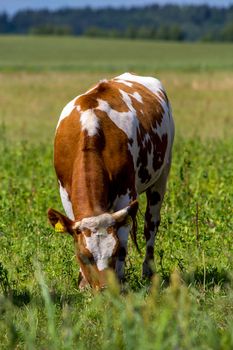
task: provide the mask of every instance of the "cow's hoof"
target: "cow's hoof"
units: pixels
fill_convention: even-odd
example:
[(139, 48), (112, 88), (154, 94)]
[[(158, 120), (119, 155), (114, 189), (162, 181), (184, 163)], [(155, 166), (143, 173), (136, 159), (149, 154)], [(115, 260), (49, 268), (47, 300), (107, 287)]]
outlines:
[(143, 265), (142, 274), (142, 278), (145, 279), (151, 279), (153, 277), (154, 273), (153, 269), (151, 268), (152, 262), (151, 263), (149, 262), (144, 262)]

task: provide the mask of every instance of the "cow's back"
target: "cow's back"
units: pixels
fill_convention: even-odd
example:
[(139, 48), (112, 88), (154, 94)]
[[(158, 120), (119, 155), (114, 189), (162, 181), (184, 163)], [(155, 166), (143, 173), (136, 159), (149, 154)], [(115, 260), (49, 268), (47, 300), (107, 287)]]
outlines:
[(75, 98), (64, 108), (59, 121), (55, 141), (55, 166), (58, 177), (67, 189), (71, 185), (74, 172), (79, 166), (80, 155), (84, 152), (95, 152), (101, 159), (102, 165), (113, 188), (120, 193), (111, 193), (111, 197), (125, 192), (129, 186), (135, 187), (136, 192), (141, 192), (158, 178), (169, 156), (173, 138), (173, 123), (168, 100), (165, 92), (160, 82), (154, 78), (142, 77), (126, 73), (109, 81), (102, 81), (86, 93)]

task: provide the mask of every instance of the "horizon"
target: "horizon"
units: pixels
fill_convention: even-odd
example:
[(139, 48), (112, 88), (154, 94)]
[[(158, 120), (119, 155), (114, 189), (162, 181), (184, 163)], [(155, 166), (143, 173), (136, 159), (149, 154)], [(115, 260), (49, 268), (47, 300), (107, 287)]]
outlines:
[(28, 9), (33, 10), (40, 10), (44, 9), (53, 10), (58, 10), (62, 8), (81, 8), (90, 7), (94, 9), (110, 7), (114, 8), (118, 8), (141, 7), (157, 4), (161, 6), (168, 4), (174, 4), (183, 6), (186, 5), (192, 5), (196, 6), (201, 5), (207, 5), (213, 7), (227, 7), (233, 4), (233, 0), (221, 0), (223, 1), (215, 0), (159, 0), (155, 1), (151, 0), (126, 0), (118, 0), (116, 5), (116, 1), (110, 0), (81, 0), (77, 1), (73, 0), (51, 0), (48, 5), (48, 1), (44, 0), (37, 1), (27, 0), (21, 0), (20, 3), (16, 0), (8, 0), (7, 3), (3, 0), (0, 0), (0, 13), (6, 12), (9, 15), (13, 15), (19, 11)]

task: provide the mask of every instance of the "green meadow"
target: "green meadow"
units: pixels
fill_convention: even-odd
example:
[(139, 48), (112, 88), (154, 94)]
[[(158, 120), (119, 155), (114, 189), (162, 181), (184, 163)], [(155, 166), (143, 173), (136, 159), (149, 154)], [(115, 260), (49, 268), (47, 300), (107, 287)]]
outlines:
[(71, 37), (62, 38), (58, 37), (51, 37), (15, 36), (11, 37), (5, 36), (0, 36), (0, 45), (1, 49), (0, 64), (0, 71), (17, 71), (21, 70), (32, 71), (69, 71), (108, 72), (125, 71), (125, 70), (150, 72), (161, 70), (166, 70), (192, 71), (233, 69), (233, 44), (182, 43), (172, 43), (148, 41), (109, 39), (95, 39)]
[[(1, 36), (0, 41), (0, 316), (0, 349), (80, 349), (171, 350), (176, 349), (231, 350), (233, 346), (233, 188), (232, 184), (233, 164), (233, 46), (229, 44), (185, 44), (143, 41), (87, 39), (82, 38), (20, 37)], [(154, 76), (160, 79), (166, 88), (172, 105), (176, 128), (172, 167), (162, 213), (162, 220), (155, 247), (156, 274), (151, 283), (141, 279), (141, 267), (144, 253), (143, 224), (143, 214), (145, 207), (145, 197), (141, 195), (138, 219), (138, 238), (140, 254), (130, 241), (126, 267), (127, 281), (121, 293), (113, 274), (109, 276), (109, 288), (103, 293), (97, 294), (90, 290), (79, 292), (77, 285), (78, 270), (71, 238), (54, 232), (47, 222), (46, 211), (50, 206), (62, 211), (53, 165), (53, 137), (59, 115), (65, 104), (75, 96), (85, 91), (99, 80), (117, 75), (125, 71)]]

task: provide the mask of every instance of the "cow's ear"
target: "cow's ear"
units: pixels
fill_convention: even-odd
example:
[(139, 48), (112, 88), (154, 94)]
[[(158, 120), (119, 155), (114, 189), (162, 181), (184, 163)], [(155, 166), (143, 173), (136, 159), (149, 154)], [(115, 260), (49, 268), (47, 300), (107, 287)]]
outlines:
[(73, 235), (75, 230), (74, 229), (75, 222), (71, 220), (67, 217), (59, 212), (55, 210), (50, 208), (49, 210), (48, 208), (48, 218), (51, 224), (55, 229), (56, 232), (64, 233), (68, 233), (72, 235)]

